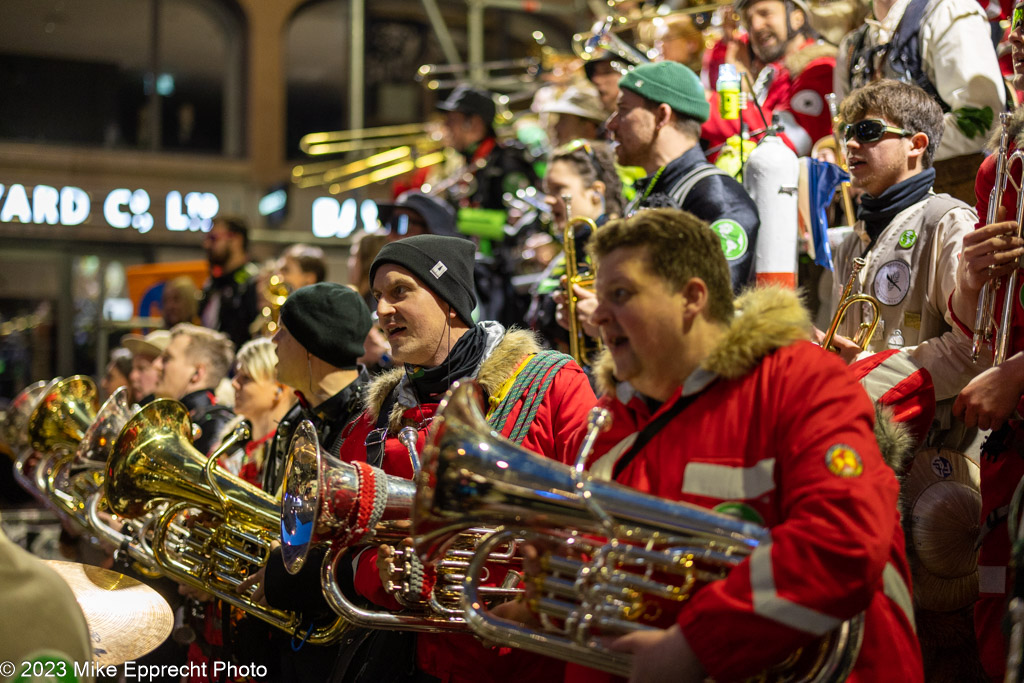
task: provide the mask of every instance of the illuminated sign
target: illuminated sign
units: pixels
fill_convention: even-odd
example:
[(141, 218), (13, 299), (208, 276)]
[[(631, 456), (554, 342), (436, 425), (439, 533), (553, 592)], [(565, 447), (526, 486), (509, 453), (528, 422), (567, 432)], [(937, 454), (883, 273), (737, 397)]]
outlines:
[[(0, 223), (43, 224), (69, 226), (81, 225), (89, 219), (92, 209), (91, 195), (81, 188), (70, 186), (58, 189), (47, 185), (35, 185), (30, 194), (25, 185), (14, 183), (6, 186), (0, 182)], [(212, 219), (219, 211), (220, 203), (216, 195), (206, 192), (189, 192), (184, 194), (172, 189), (164, 198), (164, 227), (170, 231), (209, 231)], [(108, 192), (102, 202), (102, 216), (107, 225), (119, 229), (133, 228), (143, 235), (155, 227), (156, 221), (152, 212), (154, 205), (149, 193), (143, 189), (117, 188)]]
[(331, 197), (320, 197), (312, 201), (312, 232), (315, 237), (325, 238), (336, 237), (344, 238), (349, 236), (359, 228), (368, 232), (377, 229), (378, 211), (376, 203), (372, 200), (367, 199), (359, 203), (355, 198), (348, 198), (341, 202)]

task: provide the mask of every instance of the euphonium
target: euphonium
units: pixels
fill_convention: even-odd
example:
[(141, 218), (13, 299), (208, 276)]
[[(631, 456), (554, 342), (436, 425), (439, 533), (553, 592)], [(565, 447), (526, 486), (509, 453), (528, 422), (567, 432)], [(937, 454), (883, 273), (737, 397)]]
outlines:
[(16, 431), (17, 436), (10, 437), (17, 442), (12, 442), (17, 448), (13, 471), (14, 478), (22, 487), (46, 506), (50, 503), (42, 488), (36, 485), (36, 471), (41, 464), (46, 466), (48, 461), (57, 455), (48, 453), (39, 453), (31, 446), (28, 428), (32, 416), (44, 397), (62, 378), (56, 377), (38, 389), (39, 382), (27, 388), (15, 399), (16, 404), (21, 399), (18, 410), (6, 425), (12, 433)]
[[(1010, 330), (1017, 291), (1018, 271), (1016, 267), (1007, 277), (984, 283), (979, 295), (972, 346), (972, 358), (975, 362), (979, 359), (982, 346), (991, 342), (993, 346), (993, 365), (999, 365), (1004, 361), (1009, 350)], [(1020, 224), (1024, 216), (1024, 177), (1018, 181), (1013, 178), (1012, 169), (1015, 163), (1019, 164), (1024, 174), (1024, 150), (1018, 149), (1007, 156), (1010, 113), (1000, 113), (1001, 132), (996, 164), (995, 181), (989, 197), (986, 224), (990, 225), (997, 222), (999, 209), (1002, 203), (1002, 196), (1007, 186), (1012, 185), (1018, 193), (1016, 217), (1018, 227), (1015, 236), (1020, 237)], [(1004, 295), (1002, 314), (998, 326), (995, 319), (995, 295), (1001, 285)]]
[[(441, 552), (452, 536), (465, 528), (482, 524), (504, 527), (481, 542), (467, 572), (462, 607), (474, 633), (488, 641), (517, 647), (627, 676), (632, 664), (630, 656), (608, 650), (599, 638), (668, 624), (678, 606), (703, 585), (722, 578), (771, 537), (768, 529), (693, 505), (661, 499), (617, 483), (596, 480), (581, 471), (531, 453), (505, 440), (487, 425), (480, 410), (481, 392), (476, 384), (455, 385), (438, 408), (418, 478), (413, 520), (416, 547), (426, 561)], [(531, 628), (492, 615), (479, 589), (488, 551), (516, 537), (537, 541), (538, 548), (555, 545), (560, 551), (541, 558), (542, 577), (529, 579), (537, 589), (531, 603), (540, 614), (542, 627)], [(765, 672), (765, 681), (776, 675), (787, 680), (842, 680), (852, 667), (860, 647), (862, 616), (857, 616), (817, 643), (791, 655), (782, 672)], [(584, 442), (591, 445), (596, 434), (594, 425)]]
[(40, 399), (47, 384), (46, 382), (40, 380), (26, 387), (20, 392), (12, 400), (5, 412), (3, 424), (3, 438), (10, 448), (12, 455), (16, 458), (21, 451), (28, 443), (27, 431), (29, 419)]
[[(491, 530), (475, 529), (460, 535), (457, 545), (433, 567), (433, 576), (426, 572), (415, 555), (399, 546), (395, 548), (395, 559), (398, 569), (387, 589), (405, 608), (398, 612), (360, 607), (348, 597), (337, 580), (337, 567), (346, 549), (358, 543), (399, 545), (409, 534), (408, 524), (414, 491), (414, 482), (390, 475), (364, 463), (327, 463), (312, 423), (304, 420), (298, 427), (290, 445), (282, 496), (282, 556), (289, 571), (298, 571), (306, 561), (310, 544), (318, 540), (329, 541), (331, 547), (321, 567), (321, 581), (325, 596), (332, 609), (357, 626), (403, 630), (467, 630), (460, 606), (463, 576), (480, 538)], [(514, 563), (514, 544), (507, 544), (489, 556), (490, 562)], [(408, 428), (413, 433), (400, 435), (410, 452), (410, 458), (416, 470), (415, 430)]]
[[(112, 513), (134, 519), (151, 511), (162, 500), (170, 503), (153, 526), (152, 552), (161, 571), (170, 578), (205, 591), (291, 634), (301, 625), (300, 615), (260, 605), (236, 590), (242, 581), (267, 563), (271, 542), (278, 537), (280, 505), (275, 498), (217, 466), (218, 457), (246, 437), (239, 429), (209, 457), (193, 448), (191, 424), (187, 409), (176, 400), (160, 399), (143, 408), (125, 425), (108, 461), (104, 489)], [(314, 643), (333, 642), (348, 626), (339, 619), (329, 626), (316, 629), (307, 639)]]
[(580, 274), (579, 257), (576, 247), (576, 229), (582, 225), (588, 227), (591, 235), (597, 228), (596, 223), (591, 219), (584, 216), (576, 217), (571, 216), (571, 195), (562, 195), (561, 199), (565, 205), (566, 217), (563, 239), (566, 275), (566, 313), (568, 318), (570, 354), (581, 366), (589, 364), (589, 359), (596, 346), (588, 341), (588, 337), (577, 318), (577, 307), (578, 299), (573, 289), (574, 285), (593, 288), (594, 278), (592, 273)]
[[(68, 514), (68, 505), (74, 505), (74, 500), (56, 492), (56, 478), (67, 462), (74, 459), (75, 453), (98, 412), (98, 393), (95, 383), (87, 376), (74, 376), (50, 383), (29, 419), (28, 432), (30, 445), (41, 456), (30, 477), (35, 488), (59, 513)], [(80, 521), (85, 518), (75, 518)]]
[(822, 348), (835, 352), (839, 351), (832, 344), (837, 331), (850, 307), (858, 303), (866, 303), (872, 308), (873, 314), (870, 321), (861, 322), (859, 331), (853, 342), (862, 350), (867, 348), (875, 332), (881, 317), (879, 302), (872, 296), (862, 293), (854, 295), (852, 291), (858, 277), (858, 273), (865, 267), (866, 261), (858, 256), (854, 260), (849, 278), (842, 292), (838, 306), (829, 328), (821, 343)]

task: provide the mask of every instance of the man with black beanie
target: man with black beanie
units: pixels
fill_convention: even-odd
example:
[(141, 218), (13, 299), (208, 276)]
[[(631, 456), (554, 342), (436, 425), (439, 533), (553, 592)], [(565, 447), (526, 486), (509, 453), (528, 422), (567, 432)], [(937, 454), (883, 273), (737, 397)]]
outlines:
[[(476, 300), (473, 276), (474, 246), (461, 238), (421, 235), (385, 245), (371, 265), (370, 278), (380, 323), (390, 343), (397, 368), (374, 379), (368, 391), (367, 408), (341, 446), (342, 461), (364, 461), (383, 468), (386, 473), (409, 478), (413, 475), (409, 452), (397, 437), (405, 425), (418, 429), (418, 449), (423, 447), (428, 427), (441, 398), (455, 380), (474, 377), (488, 396), (488, 424), (508, 438), (530, 450), (568, 464), (576, 457), (567, 447), (571, 436), (585, 427), (587, 415), (596, 400), (584, 373), (569, 356), (542, 348), (532, 332), (506, 329), (495, 321), (472, 322)], [(517, 650), (505, 655), (483, 647), (471, 635), (417, 634), (415, 665), (420, 676), (455, 681), (513, 681), (551, 679), (561, 664)], [(383, 587), (391, 548), (382, 545), (379, 550), (370, 548), (357, 555), (354, 588), (364, 599), (397, 610), (397, 600)]]
[[(370, 312), (362, 298), (354, 289), (335, 283), (323, 282), (300, 288), (293, 292), (281, 307), (278, 328), (272, 339), (277, 348), (277, 379), (294, 389), (299, 401), (281, 420), (268, 450), (263, 488), (274, 495), (282, 483), (291, 439), (299, 423), (306, 418), (314, 424), (324, 454), (336, 456), (346, 433), (345, 427), (362, 411), (369, 375), (356, 362), (363, 353), (363, 342), (372, 324)], [(253, 597), (280, 609), (300, 612), (307, 624), (311, 621), (320, 627), (336, 618), (323, 597), (318, 573), (324, 550), (316, 547), (300, 573), (294, 576), (285, 571), (280, 549), (272, 550), (265, 569), (242, 584), (242, 591), (256, 585)], [(336, 662), (359, 633), (350, 630), (347, 639), (337, 644), (318, 646), (305, 643), (295, 652), (289, 639), (275, 639), (282, 680), (331, 680)]]

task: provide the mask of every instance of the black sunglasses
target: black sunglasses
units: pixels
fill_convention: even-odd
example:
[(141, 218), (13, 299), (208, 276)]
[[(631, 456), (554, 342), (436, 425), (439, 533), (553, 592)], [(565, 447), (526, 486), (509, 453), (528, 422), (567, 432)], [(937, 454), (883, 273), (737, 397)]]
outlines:
[(842, 124), (840, 131), (844, 140), (848, 142), (855, 138), (862, 143), (876, 142), (882, 139), (886, 133), (893, 133), (903, 137), (914, 135), (911, 131), (888, 125), (885, 121), (878, 119), (864, 119), (850, 124)]

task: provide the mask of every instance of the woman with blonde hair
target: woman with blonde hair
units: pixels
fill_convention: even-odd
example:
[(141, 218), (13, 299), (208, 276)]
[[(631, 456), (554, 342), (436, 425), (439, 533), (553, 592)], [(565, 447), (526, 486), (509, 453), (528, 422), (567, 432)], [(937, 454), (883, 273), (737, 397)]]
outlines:
[(235, 373), (232, 383), (235, 393), (235, 413), (251, 423), (251, 440), (242, 448), (224, 458), (222, 464), (235, 474), (257, 486), (261, 485), (266, 450), (280, 421), (296, 401), (291, 391), (276, 379), (277, 356), (274, 343), (268, 338), (257, 338), (245, 343), (237, 353)]

